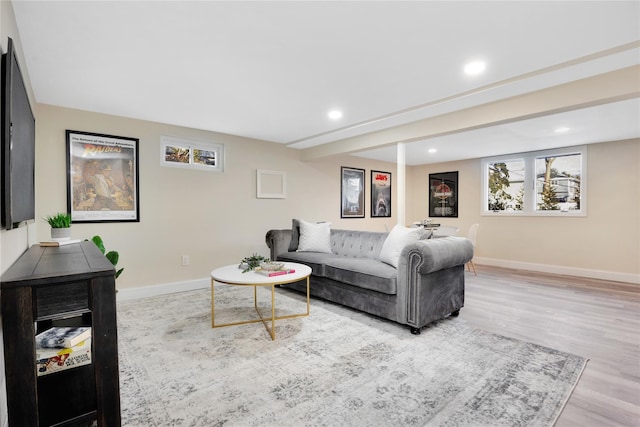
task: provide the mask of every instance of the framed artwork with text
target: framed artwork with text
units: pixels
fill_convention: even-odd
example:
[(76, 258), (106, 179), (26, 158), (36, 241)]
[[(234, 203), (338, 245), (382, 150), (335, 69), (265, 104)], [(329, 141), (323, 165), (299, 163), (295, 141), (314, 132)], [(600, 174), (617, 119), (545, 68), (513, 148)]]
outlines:
[(450, 172), (429, 174), (429, 217), (458, 217), (458, 171)]
[(371, 210), (370, 217), (391, 217), (392, 198), (391, 197), (391, 174), (392, 173), (372, 170), (371, 173)]
[(139, 139), (133, 138), (67, 130), (66, 135), (67, 163), (67, 207), (72, 216), (72, 222), (140, 222), (139, 207), (138, 152)]

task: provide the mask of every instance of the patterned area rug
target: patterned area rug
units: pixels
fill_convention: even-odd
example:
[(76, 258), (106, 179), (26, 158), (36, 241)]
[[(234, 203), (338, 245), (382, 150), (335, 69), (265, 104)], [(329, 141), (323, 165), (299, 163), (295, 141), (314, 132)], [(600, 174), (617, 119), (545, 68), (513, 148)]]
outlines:
[[(446, 319), (423, 329), (420, 336), (411, 335), (408, 328), (329, 303), (313, 299), (310, 317), (287, 319), (276, 322), (277, 340), (272, 341), (263, 324), (257, 323), (212, 329), (210, 291), (200, 290), (118, 303), (121, 401), (123, 426), (517, 426), (552, 426), (577, 383), (587, 359), (529, 343), (477, 330), (458, 318)], [(252, 288), (216, 286), (216, 324), (254, 318)], [(279, 289), (276, 296), (277, 314), (302, 313), (306, 308), (304, 298), (299, 294)], [(269, 313), (270, 294), (266, 289), (258, 289), (259, 302)]]

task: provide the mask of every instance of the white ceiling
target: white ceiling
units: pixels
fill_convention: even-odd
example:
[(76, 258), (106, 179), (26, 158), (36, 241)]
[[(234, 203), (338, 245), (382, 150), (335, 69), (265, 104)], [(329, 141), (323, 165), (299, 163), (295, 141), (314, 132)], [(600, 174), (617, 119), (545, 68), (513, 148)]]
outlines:
[[(303, 149), (540, 89), (640, 63), (640, 1), (604, 1), (457, 1), (299, 2), (141, 1), (12, 1), (28, 72), (36, 102), (238, 135), (286, 144), (294, 148)], [(421, 164), (620, 139), (640, 137), (640, 100), (635, 99), (407, 143), (407, 164)], [(461, 68), (473, 58), (488, 62), (486, 73), (475, 77), (466, 76)], [(397, 151), (393, 146), (357, 153), (364, 157), (395, 161)], [(329, 109), (342, 109), (344, 117), (336, 122), (326, 118)], [(569, 126), (572, 130), (561, 135), (552, 132), (558, 126)], [(438, 148), (438, 152), (430, 155), (426, 148)]]

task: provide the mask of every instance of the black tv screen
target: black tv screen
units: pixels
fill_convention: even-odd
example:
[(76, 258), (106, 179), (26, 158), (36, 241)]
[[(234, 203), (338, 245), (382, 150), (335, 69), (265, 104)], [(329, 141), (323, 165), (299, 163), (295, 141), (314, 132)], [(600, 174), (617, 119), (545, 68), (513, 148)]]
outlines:
[(35, 159), (35, 120), (15, 52), (13, 41), (9, 37), (7, 53), (2, 56), (2, 118), (1, 122), (2, 162), (1, 186), (2, 190), (2, 206), (1, 213), (2, 225), (7, 229), (11, 229), (18, 225), (22, 222), (35, 219), (35, 186), (34, 181)]

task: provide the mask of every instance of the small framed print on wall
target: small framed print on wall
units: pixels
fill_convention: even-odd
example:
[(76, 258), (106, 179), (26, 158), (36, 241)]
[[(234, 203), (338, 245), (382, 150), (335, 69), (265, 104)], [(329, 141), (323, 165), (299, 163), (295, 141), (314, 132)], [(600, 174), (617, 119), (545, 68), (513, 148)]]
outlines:
[(280, 171), (257, 169), (257, 176), (256, 184), (257, 192), (257, 198), (270, 198), (274, 199), (281, 198), (286, 198), (286, 172)]
[(371, 210), (370, 217), (391, 217), (391, 206), (392, 201), (391, 196), (391, 173), (387, 172), (377, 171), (371, 170)]
[(361, 169), (346, 167), (341, 167), (341, 218), (365, 218), (365, 207), (364, 203), (365, 197), (365, 170)]
[(67, 207), (72, 216), (72, 222), (120, 222), (124, 221), (139, 222), (138, 143), (139, 139), (84, 132), (67, 130), (66, 135), (67, 165)]
[(458, 171), (441, 173), (429, 174), (429, 217), (458, 217)]

